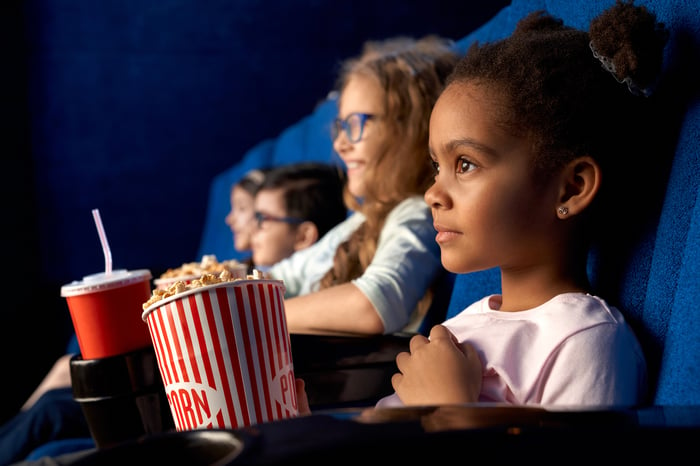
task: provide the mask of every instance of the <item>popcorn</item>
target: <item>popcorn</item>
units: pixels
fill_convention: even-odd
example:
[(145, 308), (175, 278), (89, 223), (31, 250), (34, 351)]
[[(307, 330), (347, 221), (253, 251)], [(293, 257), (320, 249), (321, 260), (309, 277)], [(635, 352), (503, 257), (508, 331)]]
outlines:
[(243, 264), (234, 259), (221, 262), (218, 261), (215, 255), (203, 255), (201, 262), (194, 262), (184, 263), (178, 268), (170, 268), (160, 276), (161, 279), (182, 277), (185, 276), (200, 276), (206, 273), (213, 274), (218, 274), (225, 270), (234, 270), (241, 267)]
[(236, 276), (226, 267), (218, 274), (204, 273), (198, 278), (189, 281), (177, 280), (165, 289), (157, 288), (153, 289), (151, 297), (141, 305), (144, 311), (153, 304), (157, 302), (183, 292), (197, 288), (208, 286), (224, 282), (238, 281), (239, 280), (264, 279), (269, 278), (263, 273), (258, 270), (253, 270), (253, 274), (248, 275), (244, 278)]
[(240, 278), (245, 278), (248, 267), (245, 263), (237, 261), (235, 259), (218, 262), (215, 255), (203, 255), (201, 262), (191, 262), (182, 264), (182, 266), (174, 269), (169, 269), (158, 278), (154, 280), (154, 285), (159, 289), (167, 289), (178, 280), (188, 282), (201, 277), (205, 274), (212, 274), (216, 275), (226, 271), (231, 273)]

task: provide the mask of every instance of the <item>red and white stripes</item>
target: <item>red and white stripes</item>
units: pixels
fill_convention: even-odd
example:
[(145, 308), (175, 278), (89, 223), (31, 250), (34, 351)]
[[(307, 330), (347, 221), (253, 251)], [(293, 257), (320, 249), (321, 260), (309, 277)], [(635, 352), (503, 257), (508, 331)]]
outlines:
[(282, 282), (271, 280), (240, 280), (203, 288), (194, 293), (166, 302), (148, 314), (147, 323), (156, 352), (158, 363), (178, 431), (202, 428), (235, 428), (297, 415), (297, 407), (292, 358), (283, 301), (284, 289)]

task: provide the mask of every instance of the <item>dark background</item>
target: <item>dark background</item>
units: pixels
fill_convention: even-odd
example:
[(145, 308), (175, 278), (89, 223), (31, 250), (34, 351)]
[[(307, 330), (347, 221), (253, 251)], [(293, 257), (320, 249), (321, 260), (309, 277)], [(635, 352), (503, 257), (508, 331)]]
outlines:
[(364, 40), (401, 35), (437, 34), (457, 40), (494, 15), (507, 1), (366, 0), (344, 1), (220, 0), (4, 0), (0, 6), (3, 61), (1, 77), (3, 136), (3, 280), (6, 296), (0, 314), (0, 348), (7, 361), (2, 371), (4, 402), (0, 404), (0, 421), (12, 416), (64, 349), (73, 327), (59, 287), (83, 276), (103, 271), (105, 264), (91, 209), (99, 208), (110, 244), (114, 269), (150, 269), (154, 275), (195, 259), (202, 231), (209, 185), (214, 176), (236, 163), (255, 143), (274, 136), (310, 112), (333, 86), (339, 61), (358, 53)]

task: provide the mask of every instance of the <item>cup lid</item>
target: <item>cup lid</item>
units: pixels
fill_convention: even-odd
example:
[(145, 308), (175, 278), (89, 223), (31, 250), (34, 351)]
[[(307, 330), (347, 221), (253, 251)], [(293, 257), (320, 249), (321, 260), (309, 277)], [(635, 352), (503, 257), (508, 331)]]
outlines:
[(150, 280), (152, 277), (150, 270), (146, 269), (141, 269), (129, 271), (123, 269), (115, 270), (108, 274), (104, 272), (88, 275), (79, 281), (74, 281), (61, 287), (61, 296), (66, 297), (79, 295), (121, 287), (145, 280)]

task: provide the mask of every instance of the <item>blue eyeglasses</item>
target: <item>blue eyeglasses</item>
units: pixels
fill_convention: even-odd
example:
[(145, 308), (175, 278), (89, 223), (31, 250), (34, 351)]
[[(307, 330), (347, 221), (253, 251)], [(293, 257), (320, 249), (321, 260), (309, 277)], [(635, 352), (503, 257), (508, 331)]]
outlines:
[(332, 140), (335, 141), (341, 131), (344, 131), (350, 143), (354, 143), (359, 142), (362, 138), (364, 128), (366, 121), (376, 117), (376, 115), (356, 112), (350, 114), (344, 119), (336, 118), (333, 122), (331, 130), (332, 130)]
[(268, 221), (282, 222), (284, 223), (297, 225), (302, 223), (306, 220), (294, 217), (283, 217), (275, 216), (256, 211), (254, 214), (257, 223), (257, 227), (261, 229), (263, 222)]

